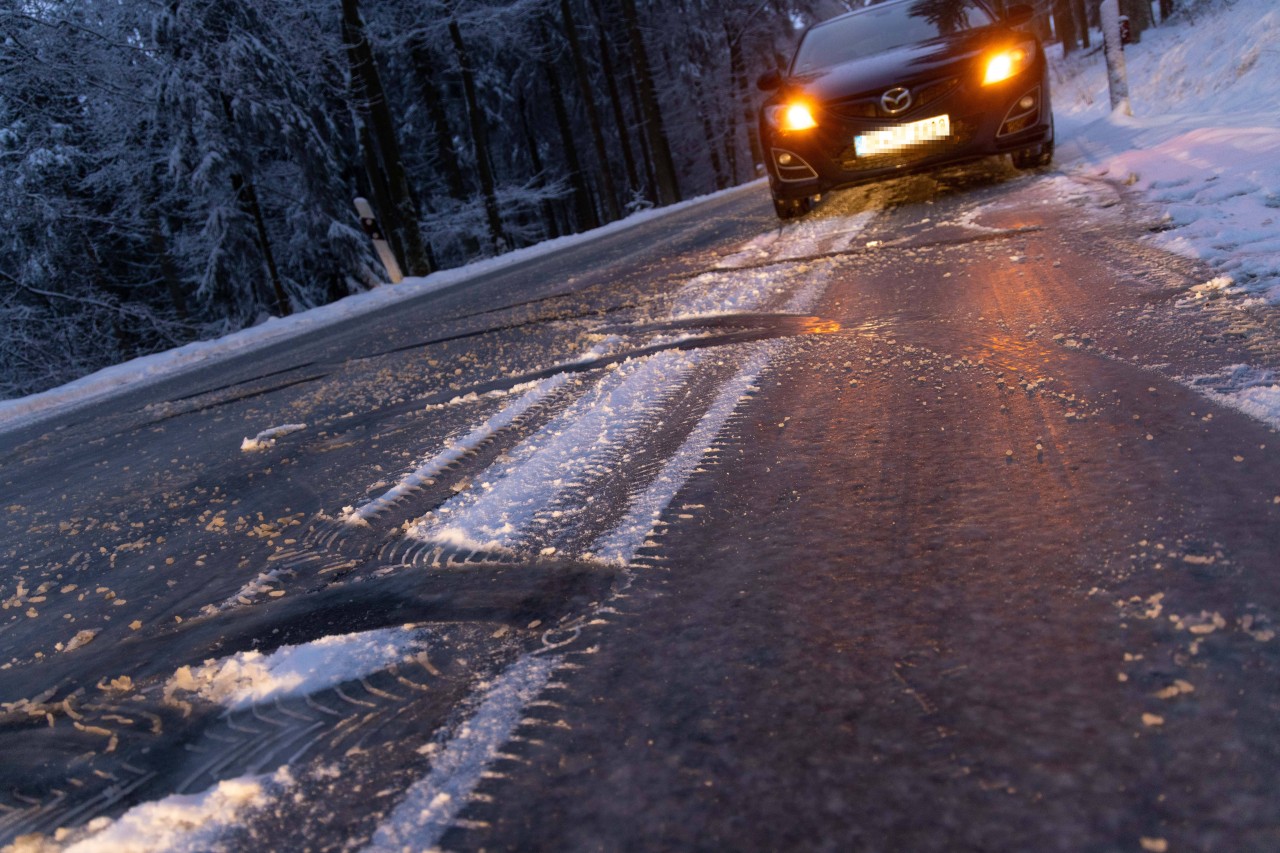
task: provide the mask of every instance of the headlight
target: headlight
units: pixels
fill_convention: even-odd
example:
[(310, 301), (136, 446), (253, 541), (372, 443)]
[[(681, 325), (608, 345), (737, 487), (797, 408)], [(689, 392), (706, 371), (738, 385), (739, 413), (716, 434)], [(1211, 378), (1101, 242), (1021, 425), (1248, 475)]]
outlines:
[(788, 104), (771, 106), (766, 109), (766, 118), (770, 124), (784, 132), (792, 132), (808, 130), (818, 126), (808, 105), (801, 102), (793, 102)]
[(1027, 43), (998, 52), (987, 59), (983, 81), (984, 86), (1004, 81), (1020, 73), (1032, 64), (1034, 57), (1033, 45)]

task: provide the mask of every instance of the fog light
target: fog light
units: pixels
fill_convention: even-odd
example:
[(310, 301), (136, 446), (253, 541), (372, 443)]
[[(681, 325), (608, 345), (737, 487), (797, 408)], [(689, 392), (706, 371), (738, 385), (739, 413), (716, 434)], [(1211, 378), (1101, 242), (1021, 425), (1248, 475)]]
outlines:
[(1018, 103), (1019, 107), (1024, 110), (1030, 110), (1035, 104), (1034, 96), (1028, 95), (1021, 98)]
[(778, 163), (783, 166), (790, 166), (794, 161), (793, 155), (784, 152), (778, 155)]

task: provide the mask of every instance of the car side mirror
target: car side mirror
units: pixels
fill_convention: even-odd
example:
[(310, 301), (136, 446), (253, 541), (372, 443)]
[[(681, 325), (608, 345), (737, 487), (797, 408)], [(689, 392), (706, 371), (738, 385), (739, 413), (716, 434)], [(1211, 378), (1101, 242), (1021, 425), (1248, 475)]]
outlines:
[(1032, 18), (1034, 14), (1034, 10), (1030, 5), (1024, 4), (1015, 4), (1008, 7), (1005, 14), (1005, 21), (1010, 26), (1016, 27), (1028, 23)]
[(756, 86), (762, 91), (772, 91), (777, 89), (781, 86), (782, 80), (780, 72), (775, 69), (766, 72), (759, 77)]

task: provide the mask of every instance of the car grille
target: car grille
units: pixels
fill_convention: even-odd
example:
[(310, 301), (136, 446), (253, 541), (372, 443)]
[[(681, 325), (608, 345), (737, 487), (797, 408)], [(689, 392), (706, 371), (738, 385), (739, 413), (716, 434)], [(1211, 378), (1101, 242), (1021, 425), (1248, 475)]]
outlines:
[(951, 77), (909, 87), (912, 94), (912, 105), (906, 112), (893, 115), (884, 110), (879, 101), (884, 91), (879, 91), (871, 95), (864, 95), (846, 100), (828, 103), (824, 108), (829, 112), (841, 118), (900, 118), (932, 103), (949, 94), (959, 83), (959, 77)]

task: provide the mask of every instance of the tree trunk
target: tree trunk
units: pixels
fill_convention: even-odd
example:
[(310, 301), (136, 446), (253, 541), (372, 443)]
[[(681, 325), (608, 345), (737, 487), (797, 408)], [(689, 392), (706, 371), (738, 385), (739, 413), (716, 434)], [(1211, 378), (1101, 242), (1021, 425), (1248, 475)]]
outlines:
[(1077, 46), (1077, 40), (1075, 22), (1071, 5), (1071, 0), (1053, 0), (1053, 17), (1056, 31), (1063, 48), (1064, 56), (1075, 50)]
[[(372, 141), (376, 147), (376, 157), (385, 175), (385, 183), (391, 194), (389, 201), (394, 210), (404, 249), (404, 265), (411, 275), (425, 275), (431, 271), (420, 228), (417, 203), (405, 170), (390, 110), (360, 13), (357, 0), (342, 0), (343, 30), (355, 93), (357, 115), (367, 118)], [(386, 218), (387, 210), (378, 210), (379, 215)], [(378, 180), (371, 175), (371, 183), (378, 184)]]
[(598, 0), (591, 0), (595, 20), (594, 25), (599, 46), (601, 66), (618, 135), (628, 182), (628, 192), (643, 192), (643, 187), (637, 169), (631, 146), (631, 132), (625, 118), (625, 112), (615, 73), (615, 68), (607, 35), (602, 23), (603, 17)]
[[(268, 302), (274, 300), (279, 317), (291, 315), (291, 304), (284, 290), (275, 260), (265, 219), (254, 184), (239, 172), (232, 172), (230, 179), (237, 202), (254, 222), (256, 239), (263, 262), (267, 270), (271, 287), (271, 292)], [(234, 116), (230, 97), (222, 92), (218, 93), (228, 127), (234, 131)]]
[(262, 209), (253, 183), (248, 181), (239, 173), (233, 173), (230, 178), (238, 203), (250, 216), (255, 224), (256, 238), (267, 271), (278, 316), (290, 316), (292, 309), (288, 298), (283, 288), (274, 257)]
[(1129, 17), (1131, 40), (1135, 44), (1140, 42), (1142, 33), (1153, 26), (1149, 0), (1121, 0), (1121, 13)]
[[(642, 132), (640, 140), (641, 164), (645, 181), (644, 190), (646, 197), (656, 205), (659, 201), (655, 172), (647, 137)], [(643, 126), (643, 117), (639, 115), (639, 96), (634, 73), (628, 76), (628, 92), (635, 115), (635, 126)]]
[(718, 132), (712, 125), (712, 110), (707, 107), (702, 85), (695, 85), (694, 92), (707, 146), (707, 150), (718, 190), (727, 188), (730, 184), (730, 180), (725, 171), (720, 155), (720, 144), (723, 131)]
[(471, 60), (456, 19), (451, 17), (448, 27), (455, 54), (461, 73), (467, 114), (489, 231), (495, 250), (500, 251), (505, 242), (492, 167), (487, 127), (479, 105)]
[[(543, 63), (543, 68), (549, 90), (555, 117), (560, 134), (574, 199), (577, 227), (579, 231), (598, 227), (599, 223), (577, 152), (577, 143), (570, 121), (562, 93), (561, 85), (551, 60), (547, 59)], [(548, 36), (544, 29), (542, 34), (544, 44), (549, 43)]]
[(1073, 14), (1080, 39), (1082, 49), (1087, 50), (1091, 47), (1089, 14), (1085, 0), (1070, 0)]
[[(537, 140), (529, 121), (526, 103), (522, 94), (520, 102), (520, 112), (522, 129), (530, 159), (532, 169), (536, 177), (536, 187), (545, 187), (544, 166), (538, 146)], [(544, 196), (541, 201), (544, 233), (550, 240), (561, 236), (554, 208), (550, 198)]]
[(162, 279), (167, 293), (179, 319), (186, 323), (190, 318), (185, 291), (182, 286), (177, 268), (168, 249), (168, 242), (161, 228), (159, 219), (153, 210), (148, 213), (148, 229), (150, 233), (150, 244), (152, 253), (159, 262)]
[(579, 91), (587, 117), (599, 168), (600, 182), (607, 219), (613, 221), (621, 218), (617, 192), (611, 172), (611, 165), (601, 127), (599, 115), (577, 32), (577, 26), (569, 0), (560, 0), (560, 8)]
[(448, 193), (455, 201), (466, 201), (468, 197), (465, 181), (445, 106), (445, 101), (436, 82), (434, 58), (424, 38), (413, 38), (410, 49), (416, 76), (436, 143), (440, 168), (444, 173)]
[[(734, 37), (726, 21), (724, 28), (729, 51), (730, 67), (734, 91), (740, 102), (743, 125), (746, 135), (751, 158), (748, 179), (754, 178), (756, 165), (764, 162), (756, 125), (756, 119), (741, 46), (741, 33)], [(734, 174), (735, 182), (743, 179), (735, 167)]]
[(1099, 8), (1103, 34), (1105, 55), (1108, 74), (1108, 84), (1111, 108), (1113, 112), (1119, 110), (1125, 115), (1133, 115), (1129, 97), (1126, 66), (1120, 39), (1119, 9), (1117, 0), (1103, 0)]
[(681, 201), (681, 194), (657, 96), (655, 82), (644, 41), (634, 0), (620, 0), (630, 43), (635, 76), (638, 89), (645, 136), (653, 163), (659, 204), (664, 205)]

